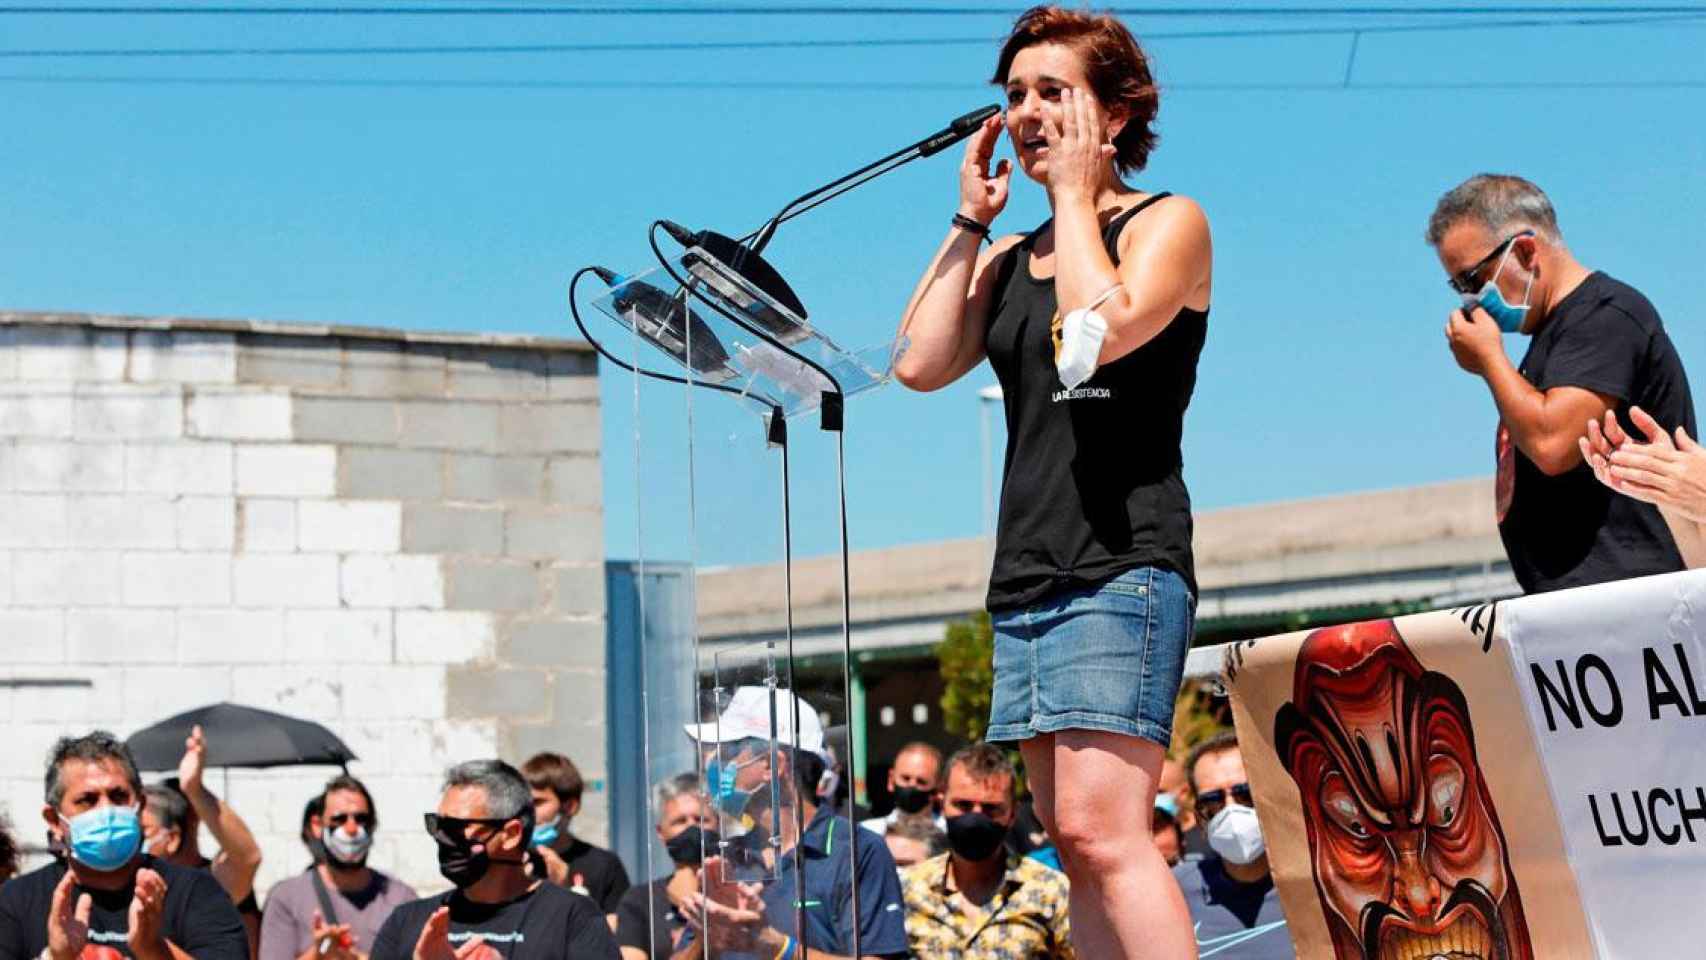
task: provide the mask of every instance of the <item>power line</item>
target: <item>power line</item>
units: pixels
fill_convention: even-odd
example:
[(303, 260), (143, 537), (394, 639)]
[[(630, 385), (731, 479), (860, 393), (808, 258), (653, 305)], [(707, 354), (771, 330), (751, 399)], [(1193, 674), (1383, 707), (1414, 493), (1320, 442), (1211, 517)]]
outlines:
[[(665, 80), (477, 80), (314, 78), (250, 76), (42, 75), (0, 74), (0, 84), (173, 86), (235, 86), (333, 88), (509, 90), (685, 90), (859, 92), (954, 91), (987, 94), (987, 87), (978, 83), (917, 81)], [(1371, 82), (1334, 80), (1314, 82), (1250, 82), (1162, 84), (1164, 90), (1186, 92), (1276, 92), (1526, 90), (1675, 90), (1706, 89), (1706, 79), (1694, 80), (1447, 81)]]
[[(450, 5), (239, 6), (207, 5), (74, 5), (0, 5), (0, 15), (147, 16), (675, 16), (1014, 16), (1023, 9), (1015, 6), (786, 5), (762, 6), (608, 5), (604, 6), (520, 5)], [(1328, 17), (1534, 15), (1565, 16), (1618, 15), (1688, 15), (1706, 12), (1700, 4), (1596, 5), (1457, 5), (1403, 6), (1399, 5), (1250, 7), (1242, 6), (1131, 6), (1110, 8), (1114, 14), (1131, 17), (1211, 17), (1324, 16)]]
[[(551, 44), (440, 44), (416, 45), (134, 48), (36, 48), (0, 49), (0, 59), (263, 57), (311, 56), (316, 57), (361, 56), (554, 54), (598, 52), (680, 52), (781, 49), (833, 49), (988, 46), (996, 42), (993, 37), (930, 37), (772, 40), (590, 42)], [(1706, 20), (1706, 11), (1686, 16), (1588, 17), (1359, 26), (1231, 29), (1143, 33), (1143, 41), (1364, 35), (1531, 28), (1667, 25)]]

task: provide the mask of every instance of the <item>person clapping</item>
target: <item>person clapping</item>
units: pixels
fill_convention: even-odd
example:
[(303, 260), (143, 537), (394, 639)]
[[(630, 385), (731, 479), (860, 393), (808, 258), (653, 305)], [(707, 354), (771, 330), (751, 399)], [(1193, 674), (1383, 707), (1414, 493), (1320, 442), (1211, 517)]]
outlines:
[(1672, 435), (1638, 405), (1629, 409), (1630, 420), (1647, 441), (1642, 443), (1631, 437), (1608, 411), (1603, 422), (1588, 420), (1586, 433), (1578, 442), (1582, 454), (1597, 479), (1610, 489), (1657, 508), (1672, 533), (1687, 568), (1706, 566), (1706, 450), (1690, 436), (1685, 426), (1677, 425)]

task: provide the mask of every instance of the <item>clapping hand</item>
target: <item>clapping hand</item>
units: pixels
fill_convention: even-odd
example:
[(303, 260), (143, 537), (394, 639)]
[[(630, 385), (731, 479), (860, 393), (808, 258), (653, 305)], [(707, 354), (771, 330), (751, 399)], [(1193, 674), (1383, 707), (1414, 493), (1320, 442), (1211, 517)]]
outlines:
[(69, 868), (53, 891), (48, 919), (48, 942), (47, 953), (51, 960), (73, 960), (80, 957), (88, 941), (89, 924), (92, 908), (92, 897), (87, 893), (75, 894), (76, 876)]
[(326, 924), (320, 911), (316, 910), (312, 915), (311, 937), (313, 954), (328, 960), (356, 960), (360, 955), (352, 949), (354, 942), (350, 924)]
[(417, 940), (413, 955), (414, 960), (462, 960), (478, 952), (484, 945), (483, 939), (477, 936), (471, 937), (459, 948), (452, 948), (449, 939), (449, 908), (441, 905), (429, 918)]
[(128, 912), (128, 927), (127, 942), (133, 956), (140, 958), (170, 956), (162, 930), (163, 903), (167, 892), (167, 883), (155, 870), (143, 868), (137, 871), (132, 899)]
[(1630, 408), (1630, 419), (1647, 440), (1644, 444), (1625, 434), (1612, 411), (1607, 411), (1603, 421), (1588, 420), (1586, 435), (1578, 440), (1583, 455), (1598, 480), (1617, 492), (1668, 510), (1698, 523), (1706, 521), (1706, 451), (1679, 425), (1673, 438), (1639, 406)]
[(759, 884), (740, 882), (726, 877), (721, 858), (713, 857), (704, 861), (701, 874), (706, 887), (706, 893), (692, 893), (685, 898), (685, 912), (690, 922), (703, 937), (703, 942), (721, 950), (752, 952), (766, 926)]

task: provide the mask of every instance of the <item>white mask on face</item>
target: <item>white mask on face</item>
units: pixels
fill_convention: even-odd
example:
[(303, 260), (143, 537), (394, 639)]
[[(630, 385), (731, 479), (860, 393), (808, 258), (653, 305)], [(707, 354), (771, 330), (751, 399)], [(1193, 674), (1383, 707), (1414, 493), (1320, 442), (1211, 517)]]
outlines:
[(328, 854), (337, 862), (348, 865), (360, 864), (364, 861), (372, 843), (372, 838), (365, 827), (358, 827), (356, 834), (350, 835), (343, 828), (327, 826), (323, 836), (323, 841)]
[(1253, 863), (1265, 853), (1265, 845), (1256, 811), (1251, 807), (1230, 802), (1208, 823), (1207, 836), (1210, 847), (1227, 862), (1237, 865), (1247, 865)]

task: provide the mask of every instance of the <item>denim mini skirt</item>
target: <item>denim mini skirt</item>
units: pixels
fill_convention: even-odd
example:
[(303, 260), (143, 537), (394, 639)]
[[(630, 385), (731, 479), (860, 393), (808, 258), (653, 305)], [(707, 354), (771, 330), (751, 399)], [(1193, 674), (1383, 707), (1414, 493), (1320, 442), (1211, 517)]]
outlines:
[(1185, 657), (1193, 635), (1195, 599), (1183, 577), (1168, 569), (1142, 566), (1097, 584), (1057, 592), (1033, 603), (992, 613), (994, 636), (994, 681), (988, 741), (1015, 741), (1069, 729), (1095, 730), (1140, 737), (1167, 746), (1170, 740), (1175, 702), (1180, 688)]

